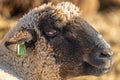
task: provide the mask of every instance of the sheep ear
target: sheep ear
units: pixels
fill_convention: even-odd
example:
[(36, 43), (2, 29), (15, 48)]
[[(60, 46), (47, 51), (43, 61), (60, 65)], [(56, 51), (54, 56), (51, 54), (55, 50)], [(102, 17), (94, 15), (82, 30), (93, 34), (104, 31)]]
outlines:
[(29, 31), (19, 31), (17, 32), (5, 42), (5, 46), (10, 50), (16, 52), (18, 52), (18, 48), (21, 49), (21, 48), (24, 49), (27, 47), (26, 44), (27, 42), (28, 44), (31, 40), (32, 42), (33, 36)]

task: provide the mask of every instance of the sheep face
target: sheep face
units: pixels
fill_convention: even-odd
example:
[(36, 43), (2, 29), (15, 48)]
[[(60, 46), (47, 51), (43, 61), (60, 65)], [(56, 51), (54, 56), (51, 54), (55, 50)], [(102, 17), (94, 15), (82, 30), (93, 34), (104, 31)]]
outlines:
[(62, 28), (57, 27), (52, 24), (48, 23), (47, 25), (45, 24), (40, 26), (44, 26), (45, 27), (40, 30), (44, 32), (42, 33), (47, 43), (49, 43), (54, 52), (54, 57), (56, 61), (56, 64), (60, 64), (61, 66), (61, 72), (62, 76), (71, 76), (88, 75), (100, 75), (104, 73), (108, 72), (112, 63), (112, 51), (109, 44), (104, 40), (102, 36), (91, 27), (87, 22), (80, 18), (74, 18), (73, 20), (69, 22)]
[[(37, 61), (38, 62), (34, 62), (40, 65), (35, 67), (39, 67), (38, 68), (37, 72), (39, 70), (43, 72), (41, 69), (46, 70), (41, 67), (47, 65), (47, 69), (48, 68), (50, 68), (48, 66), (53, 65), (51, 69), (54, 73), (54, 67), (57, 66), (59, 72), (58, 72), (61, 77), (66, 78), (70, 76), (73, 77), (83, 75), (100, 75), (109, 71), (110, 68), (112, 63), (112, 52), (110, 46), (102, 37), (99, 33), (95, 30), (85, 21), (78, 16), (72, 15), (72, 17), (71, 17), (64, 15), (61, 16), (62, 12), (65, 12), (62, 10), (57, 10), (52, 6), (48, 6), (44, 8), (42, 6), (42, 10), (38, 10), (36, 9), (25, 16), (20, 20), (15, 28), (8, 33), (9, 37), (5, 37), (4, 42), (9, 50), (16, 51), (12, 46), (22, 41), (26, 43), (25, 44), (27, 51), (26, 55), (22, 55), (25, 56), (31, 56), (31, 55), (35, 57)], [(49, 73), (50, 70), (49, 70), (45, 73)], [(28, 63), (29, 66), (32, 63)], [(71, 3), (72, 7), (74, 6)], [(66, 5), (62, 5), (62, 7), (64, 6)], [(37, 17), (35, 16), (37, 13)], [(51, 72), (49, 75), (52, 74)], [(28, 20), (31, 19), (30, 21)]]

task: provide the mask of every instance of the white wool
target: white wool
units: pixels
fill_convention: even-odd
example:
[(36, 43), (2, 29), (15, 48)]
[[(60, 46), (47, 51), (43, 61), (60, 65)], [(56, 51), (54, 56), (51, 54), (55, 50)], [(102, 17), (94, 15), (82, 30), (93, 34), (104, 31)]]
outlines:
[(77, 7), (73, 4), (69, 2), (61, 2), (63, 3), (59, 3), (58, 2), (57, 7), (63, 10), (64, 14), (68, 15), (67, 16), (68, 21), (69, 20), (75, 16), (80, 16), (81, 13), (80, 12), (79, 8)]

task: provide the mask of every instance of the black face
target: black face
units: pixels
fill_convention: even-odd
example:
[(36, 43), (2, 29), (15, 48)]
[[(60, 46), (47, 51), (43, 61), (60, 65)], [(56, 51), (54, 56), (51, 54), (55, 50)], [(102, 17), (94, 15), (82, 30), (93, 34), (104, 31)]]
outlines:
[(89, 75), (100, 75), (109, 71), (110, 68), (112, 63), (112, 51), (108, 43), (103, 39), (101, 35), (92, 28), (88, 23), (81, 19), (78, 18), (68, 23), (66, 24), (68, 25), (61, 27), (63, 28), (58, 28), (54, 26), (52, 26), (52, 23), (45, 25), (41, 25), (45, 27), (40, 30), (42, 30), (42, 34), (50, 44), (53, 48), (54, 50), (54, 56), (56, 60), (56, 64), (60, 64), (61, 66), (61, 76), (65, 77), (72, 76)]

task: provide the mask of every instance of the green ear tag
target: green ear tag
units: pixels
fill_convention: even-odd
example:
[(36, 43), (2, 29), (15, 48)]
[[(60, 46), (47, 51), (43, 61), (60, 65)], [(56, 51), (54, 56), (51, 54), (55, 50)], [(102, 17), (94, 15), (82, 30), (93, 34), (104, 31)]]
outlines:
[(17, 46), (17, 55), (20, 55), (21, 56), (26, 54), (26, 51), (25, 42), (20, 42)]

